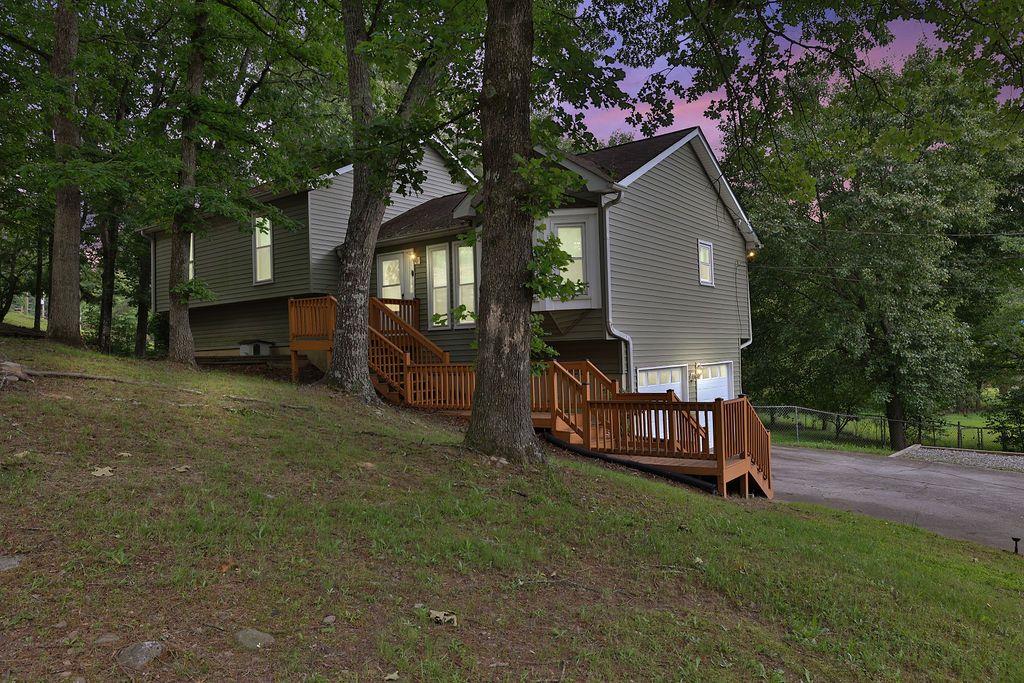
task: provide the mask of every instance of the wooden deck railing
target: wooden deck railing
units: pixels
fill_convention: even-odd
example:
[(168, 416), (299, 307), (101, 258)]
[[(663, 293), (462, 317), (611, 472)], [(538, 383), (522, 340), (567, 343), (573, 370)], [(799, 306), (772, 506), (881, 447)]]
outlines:
[(475, 388), (475, 370), (470, 364), (414, 364), (409, 367), (407, 377), (406, 402), (411, 406), (431, 409), (448, 410), (470, 410), (472, 406), (472, 399)]
[[(664, 457), (713, 462), (718, 473), (720, 490), (724, 492), (726, 470), (745, 458), (771, 496), (771, 436), (745, 397), (711, 402), (683, 402), (671, 390), (663, 394), (625, 393), (589, 361), (550, 362), (542, 373), (530, 376), (531, 409), (540, 425), (569, 434), (587, 449), (615, 455)], [(409, 406), (442, 410), (470, 410), (476, 385), (475, 369), (471, 364), (451, 363), (449, 354), (416, 329), (419, 313), (417, 300), (370, 299), (368, 364), (381, 383), (377, 388)], [(331, 296), (289, 300), (289, 318), (293, 376), (298, 378), (297, 352), (301, 350), (327, 351), (329, 364), (334, 340), (336, 301)]]
[(369, 325), (405, 352), (409, 353), (413, 363), (418, 364), (437, 364), (450, 362), (450, 355), (408, 323), (397, 313), (390, 309), (381, 299), (371, 298), (369, 305)]
[(417, 330), (420, 328), (420, 306), (419, 299), (405, 299), (383, 298), (375, 299), (387, 307), (394, 312), (408, 325)]
[(332, 296), (323, 296), (301, 299), (289, 299), (289, 321), (290, 339), (324, 339), (333, 340), (334, 336), (337, 300)]
[(368, 362), (371, 369), (389, 386), (396, 391), (404, 393), (407, 381), (408, 370), (411, 365), (411, 360), (409, 354), (398, 347), (376, 330), (371, 328), (369, 332), (368, 347)]

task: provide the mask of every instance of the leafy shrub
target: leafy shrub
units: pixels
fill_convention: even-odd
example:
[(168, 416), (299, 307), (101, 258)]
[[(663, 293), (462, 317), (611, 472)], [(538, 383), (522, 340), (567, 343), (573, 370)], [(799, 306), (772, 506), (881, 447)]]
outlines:
[(995, 403), (993, 407), (986, 411), (986, 419), (988, 427), (997, 432), (1002, 449), (1007, 451), (1024, 452), (1024, 385), (1010, 390), (1001, 395)]

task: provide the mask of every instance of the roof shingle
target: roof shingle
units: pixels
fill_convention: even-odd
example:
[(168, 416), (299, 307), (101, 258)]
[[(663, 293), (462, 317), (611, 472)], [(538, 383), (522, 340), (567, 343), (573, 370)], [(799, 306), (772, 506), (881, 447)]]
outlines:
[(621, 180), (640, 168), (696, 129), (694, 126), (652, 137), (603, 148), (579, 156), (595, 164), (606, 172), (615, 181)]

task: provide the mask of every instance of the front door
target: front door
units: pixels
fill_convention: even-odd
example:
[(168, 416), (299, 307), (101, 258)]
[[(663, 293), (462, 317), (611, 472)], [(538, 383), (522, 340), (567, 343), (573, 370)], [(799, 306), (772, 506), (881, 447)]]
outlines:
[(378, 296), (383, 299), (402, 299), (406, 298), (404, 270), (404, 254), (400, 252), (388, 254), (381, 254), (378, 258)]

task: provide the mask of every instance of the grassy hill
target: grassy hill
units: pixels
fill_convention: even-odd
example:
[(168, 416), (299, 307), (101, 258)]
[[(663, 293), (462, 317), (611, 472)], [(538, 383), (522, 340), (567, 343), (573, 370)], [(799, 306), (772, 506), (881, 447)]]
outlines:
[[(0, 338), (0, 356), (34, 367), (114, 375), (163, 386), (49, 378), (0, 388), (0, 556), (23, 555), (21, 565), (0, 574), (0, 670), (22, 680), (84, 675), (88, 680), (126, 676), (115, 658), (119, 649), (138, 641), (160, 640), (167, 650), (145, 669), (153, 678), (378, 680), (397, 670), (401, 680), (699, 679), (703, 680), (1014, 679), (1024, 670), (1024, 559), (904, 526), (811, 506), (719, 500), (692, 490), (552, 452), (552, 466), (525, 472), (461, 449), (458, 425), (419, 413), (363, 406), (318, 387), (301, 388), (248, 376), (181, 370), (162, 363), (115, 359), (35, 341)], [(239, 647), (234, 635), (247, 627), (272, 634), (276, 642), (260, 652)], [(458, 625), (434, 623), (430, 609), (457, 614)]]

